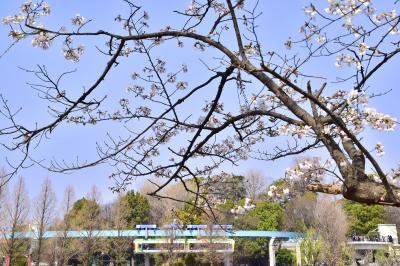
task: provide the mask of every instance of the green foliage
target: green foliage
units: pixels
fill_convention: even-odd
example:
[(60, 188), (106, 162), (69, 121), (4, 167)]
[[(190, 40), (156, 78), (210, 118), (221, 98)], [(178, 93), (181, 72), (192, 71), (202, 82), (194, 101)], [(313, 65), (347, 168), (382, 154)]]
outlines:
[(237, 205), (242, 206), (243, 206), (245, 201), (245, 199), (239, 200), (236, 202), (235, 202), (231, 199), (226, 199), (225, 202), (217, 205), (218, 210), (225, 212), (231, 212), (229, 211)]
[(252, 264), (252, 262), (259, 260), (265, 260), (265, 259), (268, 255), (268, 244), (269, 240), (265, 238), (256, 238), (248, 239), (238, 238), (236, 239), (235, 240), (235, 256), (237, 256), (242, 260), (248, 263)]
[(214, 196), (216, 200), (220, 200), (222, 202), (228, 199), (232, 201), (233, 203), (237, 204), (238, 201), (244, 199), (246, 196), (245, 177), (237, 175), (223, 173), (218, 176), (214, 176), (211, 180), (207, 180), (209, 185), (207, 189), (207, 193)]
[(187, 265), (183, 259), (178, 259), (174, 264), (174, 266), (186, 266)]
[(67, 214), (73, 226), (74, 227), (78, 229), (91, 229), (93, 228), (88, 228), (93, 225), (93, 221), (94, 221), (99, 217), (100, 213), (100, 208), (99, 204), (95, 201), (93, 200), (89, 200), (83, 197), (84, 198), (82, 198), (75, 202), (69, 214)]
[(323, 248), (324, 244), (322, 240), (316, 238), (315, 235), (315, 231), (311, 229), (309, 229), (306, 233), (306, 237), (303, 241), (302, 239), (300, 246), (302, 255), (302, 265), (307, 266), (313, 266), (320, 262), (322, 256)]
[(280, 205), (276, 203), (270, 202), (258, 202), (253, 210), (248, 211), (240, 220), (241, 223), (239, 228), (246, 230), (279, 230), (282, 228), (284, 212)]
[(118, 204), (121, 209), (121, 218), (126, 228), (134, 228), (138, 224), (144, 224), (149, 222), (150, 218), (150, 207), (149, 203), (145, 197), (139, 193), (132, 190), (123, 195)]
[[(164, 258), (162, 254), (154, 254), (153, 258), (154, 262), (154, 265), (157, 266), (162, 266), (164, 262), (165, 259)], [(135, 262), (135, 266), (137, 264), (136, 260)]]
[(198, 255), (200, 254), (192, 254), (188, 253), (190, 254), (185, 254), (183, 259), (182, 260), (182, 266), (190, 266), (194, 265), (199, 266), (209, 266), (212, 264), (207, 260), (210, 259), (206, 256), (208, 256), (207, 252), (206, 254)]
[(18, 266), (23, 266), (27, 265), (27, 257), (23, 256), (20, 256), (14, 259), (16, 260), (13, 261), (13, 265)]
[[(114, 220), (110, 222), (114, 228), (118, 230), (126, 229), (130, 229), (134, 228), (136, 224), (144, 223), (148, 223), (150, 219), (150, 206), (146, 198), (142, 195), (133, 191), (130, 191), (118, 198), (117, 204), (112, 206), (116, 209), (116, 217), (113, 217)], [(105, 240), (103, 244), (103, 250), (107, 247), (107, 253), (118, 260), (122, 260), (129, 256), (132, 250), (131, 239), (122, 237), (123, 238), (113, 238)]]
[(351, 226), (351, 233), (360, 234), (366, 234), (372, 230), (376, 229), (378, 224), (385, 223), (387, 219), (387, 215), (384, 206), (378, 205), (369, 205), (355, 202), (347, 200), (343, 200), (343, 206), (345, 211), (349, 218)]
[(400, 258), (396, 252), (392, 250), (376, 250), (375, 253), (375, 258), (377, 263), (382, 266), (389, 266), (400, 265)]
[[(194, 266), (192, 265), (201, 266), (210, 266), (210, 263), (206, 261), (202, 261), (201, 255), (197, 254), (189, 253), (188, 254), (184, 254), (178, 255), (179, 257), (175, 259), (172, 263), (168, 264), (168, 259), (166, 254), (156, 254), (153, 256), (154, 260), (152, 264), (150, 265), (161, 266), (169, 265), (174, 266)], [(139, 263), (138, 265), (144, 265)]]
[[(318, 265), (322, 263), (329, 263), (326, 265), (333, 265), (328, 259), (332, 254), (328, 253), (331, 251), (329, 242), (324, 240), (318, 235), (314, 229), (311, 228), (306, 231), (306, 237), (302, 240), (300, 244), (302, 265), (307, 266), (313, 266)], [(334, 260), (334, 265), (342, 266), (352, 265), (354, 258), (354, 250), (350, 246), (344, 244), (339, 247), (340, 251), (337, 256)]]
[(232, 175), (231, 178), (230, 183), (226, 183), (226, 188), (228, 188), (226, 191), (225, 197), (234, 201), (235, 202), (242, 199), (246, 197), (245, 181), (245, 177), (243, 176)]
[(184, 259), (185, 263), (185, 265), (199, 265), (197, 264), (198, 262), (196, 260), (196, 256), (193, 254), (189, 253), (187, 254), (186, 254)]
[[(282, 227), (283, 215), (284, 213), (279, 204), (271, 202), (258, 202), (255, 209), (249, 211), (235, 220), (234, 226), (243, 230), (280, 230)], [(265, 259), (268, 255), (268, 239), (262, 238), (256, 238), (254, 239), (236, 239), (236, 248), (238, 252), (243, 259), (245, 263), (255, 264), (259, 261), (265, 261)]]
[(295, 265), (296, 260), (295, 256), (292, 251), (291, 251), (287, 249), (279, 249), (276, 255), (276, 265), (279, 266), (290, 266)]
[(201, 215), (202, 213), (200, 209), (196, 208), (193, 205), (186, 203), (185, 202), (183, 210), (176, 210), (176, 215), (177, 213), (178, 218), (182, 224), (186, 225), (191, 224), (202, 224), (202, 219)]
[(344, 245), (342, 248), (341, 253), (341, 259), (339, 265), (350, 265), (353, 263), (354, 259), (355, 256), (353, 247), (352, 247), (348, 245)]

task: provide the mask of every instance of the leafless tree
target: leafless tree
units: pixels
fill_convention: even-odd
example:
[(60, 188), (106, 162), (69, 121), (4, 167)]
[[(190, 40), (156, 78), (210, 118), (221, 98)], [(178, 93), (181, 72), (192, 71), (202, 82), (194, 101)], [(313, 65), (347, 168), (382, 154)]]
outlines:
[(94, 257), (95, 252), (99, 250), (98, 249), (100, 245), (100, 241), (98, 236), (96, 232), (101, 228), (100, 211), (100, 194), (96, 186), (93, 186), (87, 196), (87, 200), (85, 205), (80, 214), (80, 223), (78, 228), (84, 231), (84, 237), (80, 238), (79, 240), (75, 240), (74, 244), (75, 248), (79, 252), (78, 256), (80, 259), (83, 265), (88, 266), (92, 264)]
[[(0, 185), (0, 226), (2, 226), (2, 222), (1, 221), (4, 221), (5, 217), (2, 216), (5, 214), (5, 209), (7, 201), (7, 194), (8, 196), (7, 185), (5, 184), (1, 186)], [(0, 184), (3, 180), (4, 181), (5, 176), (5, 172), (4, 171), (0, 169)]]
[(398, 232), (400, 232), (400, 209), (396, 207), (389, 207), (386, 209), (387, 213), (387, 222), (392, 224), (396, 224), (397, 228), (398, 228)]
[(129, 255), (133, 257), (132, 251), (133, 239), (129, 238), (122, 235), (122, 230), (132, 229), (124, 218), (126, 217), (125, 212), (128, 212), (127, 208), (123, 205), (122, 201), (123, 193), (119, 193), (116, 201), (109, 205), (107, 212), (109, 216), (109, 228), (112, 228), (117, 231), (118, 238), (116, 237), (107, 242), (107, 246), (108, 254), (113, 257), (116, 261), (116, 265), (126, 264), (126, 260)]
[(216, 265), (220, 265), (224, 260), (226, 256), (230, 256), (230, 254), (220, 253), (219, 254), (218, 250), (226, 249), (228, 245), (219, 243), (219, 241), (227, 240), (227, 237), (223, 235), (224, 229), (212, 226), (215, 225), (215, 221), (212, 219), (208, 219), (207, 227), (206, 232), (206, 236), (202, 238), (205, 242), (205, 248), (207, 252), (201, 256), (206, 263), (210, 263), (211, 266)]
[(2, 213), (1, 210), (1, 208), (5, 206), (5, 202), (2, 201), (5, 199), (5, 196), (7, 193), (6, 178), (6, 172), (2, 169), (0, 169), (0, 202), (3, 204), (0, 204), (0, 213)]
[(62, 203), (60, 207), (62, 217), (59, 222), (57, 227), (61, 233), (57, 240), (56, 244), (58, 247), (56, 255), (57, 260), (60, 265), (64, 265), (67, 264), (69, 258), (72, 254), (71, 247), (72, 240), (68, 236), (68, 231), (72, 230), (71, 218), (69, 214), (72, 208), (75, 201), (75, 195), (73, 187), (69, 185), (65, 188), (64, 195)]
[[(168, 187), (160, 193), (161, 194), (157, 197), (148, 196), (157, 188), (158, 184), (153, 180), (150, 182), (145, 182), (142, 186), (139, 192), (145, 195), (150, 205), (151, 220), (156, 224), (163, 224), (170, 223), (176, 218), (177, 218), (175, 214), (177, 209), (183, 209), (184, 203), (189, 201), (192, 194), (187, 191), (185, 187), (179, 182), (174, 182)], [(192, 183), (187, 183), (188, 188), (194, 188), (195, 185)], [(175, 200), (177, 195), (179, 195), (179, 201)]]
[(254, 202), (258, 197), (266, 188), (266, 179), (264, 175), (261, 171), (251, 170), (245, 176), (245, 185), (247, 193), (250, 199)]
[(42, 254), (46, 259), (46, 261), (49, 266), (53, 266), (60, 265), (60, 264), (58, 261), (58, 256), (59, 250), (58, 243), (58, 239), (52, 238), (46, 240), (46, 244)]
[(15, 258), (23, 252), (26, 252), (26, 250), (21, 250), (26, 242), (26, 240), (19, 238), (20, 232), (27, 229), (27, 218), (29, 210), (29, 201), (26, 189), (25, 188), (25, 183), (23, 178), (19, 177), (16, 183), (15, 183), (13, 191), (6, 204), (4, 212), (4, 221), (2, 229), (3, 243), (2, 249), (4, 254), (9, 257), (10, 264), (13, 265)]
[(7, 222), (6, 218), (7, 218), (6, 212), (6, 208), (8, 203), (9, 192), (8, 194), (8, 187), (7, 185), (3, 185), (0, 190), (0, 231), (2, 234), (0, 237), (0, 254), (1, 254), (3, 258), (5, 254), (5, 248), (4, 250), (5, 242), (4, 234), (3, 234), (7, 227)]
[(301, 231), (305, 232), (306, 230), (314, 225), (315, 218), (314, 213), (316, 207), (317, 199), (316, 195), (310, 194), (304, 194), (306, 195), (296, 197), (290, 201), (286, 207), (285, 212), (285, 226), (286, 230)]
[(44, 233), (49, 227), (52, 223), (54, 218), (55, 212), (56, 197), (52, 187), (51, 182), (48, 177), (43, 183), (40, 193), (36, 199), (34, 203), (33, 210), (33, 224), (36, 228), (35, 232), (36, 234), (35, 239), (37, 240), (34, 252), (34, 259), (37, 263), (41, 262), (44, 243)]
[[(50, 15), (50, 6), (44, 2), (23, 4), (18, 14), (4, 18), (3, 22), (11, 26), (9, 35), (15, 43), (28, 39), (36, 47), (47, 49), (62, 39), (64, 58), (77, 63), (84, 52), (84, 46), (75, 44), (76, 40), (96, 41), (109, 39), (105, 46), (96, 48), (108, 59), (99, 75), (76, 96), (77, 89), (62, 83), (74, 72), (66, 72), (60, 76), (53, 76), (45, 65), (28, 71), (40, 80), (30, 84), (48, 104), (49, 119), (43, 119), (31, 127), (19, 121), (15, 109), (3, 98), (2, 114), (10, 123), (0, 131), (5, 147), (12, 152), (22, 152), (22, 160), (11, 167), (7, 174), (11, 177), (32, 160), (53, 171), (66, 172), (85, 168), (108, 162), (116, 169), (110, 176), (116, 180), (116, 189), (124, 187), (137, 177), (154, 176), (165, 178), (151, 194), (159, 197), (161, 191), (175, 180), (184, 183), (189, 177), (200, 183), (199, 177), (211, 176), (225, 163), (235, 164), (250, 157), (266, 160), (274, 160), (318, 149), (324, 150), (333, 162), (325, 173), (334, 176), (339, 182), (328, 184), (314, 181), (308, 184), (308, 189), (329, 194), (341, 194), (346, 198), (359, 202), (400, 206), (399, 187), (393, 182), (400, 172), (384, 170), (374, 154), (383, 155), (383, 144), (370, 148), (365, 140), (369, 136), (363, 132), (365, 124), (376, 130), (391, 131), (396, 127), (396, 119), (367, 106), (368, 98), (384, 95), (385, 91), (373, 91), (372, 82), (377, 73), (389, 70), (400, 51), (397, 37), (400, 20), (392, 5), (398, 6), (400, 1), (379, 2), (379, 6), (368, 0), (344, 1), (330, 1), (324, 6), (319, 1), (304, 7), (305, 21), (300, 27), (299, 35), (288, 39), (284, 47), (270, 47), (264, 43), (268, 34), (259, 27), (263, 12), (275, 12), (258, 1), (206, 0), (192, 1), (189, 6), (173, 13), (178, 18), (162, 29), (151, 25), (148, 13), (129, 0), (123, 0), (127, 7), (121, 15), (116, 14), (115, 21), (121, 23), (121, 31), (110, 32), (106, 24), (92, 31), (90, 22), (78, 15), (72, 19), (73, 29), (59, 25), (38, 26), (43, 16)], [(112, 122), (121, 123), (128, 131), (120, 136), (107, 135), (104, 145), (97, 144), (98, 158), (70, 162), (66, 160), (48, 162), (32, 158), (32, 149), (57, 132), (56, 128), (68, 123), (88, 126)], [(119, 70), (133, 58), (137, 59), (132, 84), (127, 86), (128, 95), (114, 95), (120, 98), (116, 109), (105, 103), (114, 89), (99, 97), (104, 80), (111, 77), (111, 73)], [(158, 48), (166, 43), (178, 44), (176, 49), (194, 46), (197, 50), (190, 59), (204, 51), (198, 66), (193, 62), (184, 62), (182, 67), (167, 66), (167, 61), (181, 52), (177, 50), (159, 55)], [(260, 149), (267, 140), (280, 137), (286, 140)], [(378, 180), (368, 179), (369, 168), (377, 174)], [(198, 190), (184, 187), (193, 194), (198, 194)], [(193, 79), (186, 81), (188, 70)], [(328, 75), (322, 71), (325, 67), (330, 70)], [(233, 102), (232, 94), (236, 94), (238, 100)], [(348, 71), (342, 72), (341, 67), (348, 67)], [(276, 27), (275, 23), (264, 27)], [(333, 68), (334, 62), (339, 70)]]
[(347, 263), (343, 263), (344, 253), (349, 251), (351, 249), (346, 246), (347, 234), (349, 230), (349, 222), (346, 215), (339, 202), (332, 197), (315, 195), (308, 193), (300, 197), (297, 197), (291, 200), (288, 205), (285, 212), (285, 226), (288, 230), (301, 231), (310, 233), (309, 229), (315, 237), (317, 237), (319, 242), (314, 244), (322, 245), (319, 257), (324, 259), (318, 262), (324, 262), (330, 265), (344, 265)]
[(175, 224), (171, 223), (171, 228), (166, 228), (166, 242), (164, 243), (163, 244), (161, 248), (166, 253), (163, 256), (164, 261), (163, 265), (168, 266), (172, 266), (177, 260), (179, 256), (179, 253), (175, 252), (179, 249), (183, 249), (180, 245), (176, 240), (177, 240), (177, 232), (179, 232), (180, 228), (179, 223)]
[(318, 197), (315, 207), (315, 211), (314, 218), (315, 216), (314, 226), (317, 233), (322, 239), (324, 243), (323, 255), (324, 261), (329, 265), (335, 266), (336, 265), (346, 265), (343, 261), (343, 252), (346, 247), (347, 234), (349, 230), (349, 223), (340, 203), (331, 198), (325, 197)]

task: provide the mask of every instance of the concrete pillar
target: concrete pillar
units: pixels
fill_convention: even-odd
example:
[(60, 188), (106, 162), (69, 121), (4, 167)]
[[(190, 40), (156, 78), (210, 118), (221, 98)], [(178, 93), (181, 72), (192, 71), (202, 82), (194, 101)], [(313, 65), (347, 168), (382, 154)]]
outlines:
[(296, 252), (296, 264), (297, 266), (301, 266), (301, 253), (300, 244), (300, 240), (297, 240), (296, 243), (295, 254)]
[(230, 253), (226, 254), (225, 253), (224, 262), (224, 266), (232, 266), (232, 254), (228, 254)]
[(145, 266), (150, 266), (150, 256), (147, 254), (143, 255), (146, 257), (144, 257), (145, 261)]
[(274, 266), (276, 265), (275, 258), (274, 242), (275, 238), (274, 237), (270, 239), (269, 244), (269, 264), (270, 266)]

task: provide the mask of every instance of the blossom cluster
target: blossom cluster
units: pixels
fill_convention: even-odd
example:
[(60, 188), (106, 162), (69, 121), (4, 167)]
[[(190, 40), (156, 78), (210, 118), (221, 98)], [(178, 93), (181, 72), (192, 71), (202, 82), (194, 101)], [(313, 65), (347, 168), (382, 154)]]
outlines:
[(350, 55), (345, 55), (341, 53), (338, 53), (336, 57), (335, 66), (337, 67), (341, 67), (344, 65), (350, 66), (354, 64), (355, 67), (359, 70), (360, 70), (362, 66), (361, 62), (354, 57)]
[(13, 23), (14, 24), (18, 24), (25, 20), (26, 16), (23, 14), (19, 14), (17, 15), (7, 16), (2, 19), (2, 23), (5, 24), (9, 24)]
[(284, 136), (291, 135), (300, 139), (310, 135), (311, 131), (311, 127), (307, 125), (305, 125), (299, 126), (286, 124), (281, 126), (278, 129), (278, 134), (282, 136)]
[(317, 181), (321, 181), (325, 174), (327, 169), (331, 168), (333, 164), (332, 160), (327, 160), (323, 162), (318, 158), (307, 158), (296, 164), (294, 167), (286, 169), (286, 175), (289, 180), (303, 180), (308, 182)]
[(32, 44), (34, 47), (38, 47), (44, 49), (49, 49), (55, 36), (52, 34), (45, 31), (41, 31), (37, 33), (32, 40)]
[[(365, 11), (367, 12), (371, 12), (370, 10), (371, 0), (350, 0), (346, 1), (334, 0), (328, 0), (329, 5), (326, 9), (325, 7), (325, 12), (329, 14), (341, 16), (345, 16), (347, 18), (345, 19), (350, 19), (352, 16), (360, 14)], [(349, 22), (347, 22), (347, 27), (349, 24)]]
[(63, 49), (64, 54), (64, 58), (75, 63), (80, 61), (80, 57), (83, 55), (85, 48), (82, 44), (75, 48), (70, 47)]
[(384, 131), (394, 131), (395, 128), (397, 124), (397, 119), (390, 116), (379, 112), (378, 113), (376, 109), (372, 108), (365, 108), (364, 113), (365, 121), (373, 128), (377, 130)]
[(9, 36), (13, 38), (13, 39), (17, 41), (20, 40), (25, 37), (26, 34), (21, 31), (17, 30), (11, 30), (9, 34)]
[[(44, 49), (49, 49), (53, 43), (53, 39), (58, 35), (50, 31), (47, 31), (43, 25), (34, 26), (40, 17), (50, 15), (51, 11), (50, 7), (47, 3), (43, 1), (39, 3), (32, 3), (32, 1), (27, 1), (22, 5), (18, 14), (5, 17), (1, 20), (5, 24), (19, 24), (21, 30), (17, 30), (12, 27), (9, 36), (18, 41), (26, 36), (32, 35), (33, 37), (31, 42), (34, 47), (38, 47)], [(72, 38), (68, 37), (64, 43), (65, 47), (62, 49), (65, 59), (74, 62), (78, 62), (84, 51), (84, 46), (80, 45), (77, 47), (71, 47)], [(83, 26), (86, 20), (78, 14), (72, 19), (72, 25)], [(66, 33), (66, 28), (63, 25), (58, 32), (63, 33)], [(24, 20), (29, 27), (23, 28), (21, 24)]]
[[(396, 168), (391, 170), (387, 175), (388, 182), (398, 187), (400, 187), (400, 166)], [(400, 196), (399, 194), (398, 196)]]
[(272, 95), (265, 94), (262, 94), (258, 95), (252, 95), (251, 98), (252, 102), (254, 103), (256, 108), (260, 110), (268, 110), (274, 108), (279, 102), (278, 98), (276, 96)]
[(236, 206), (236, 207), (231, 209), (230, 212), (235, 215), (242, 215), (246, 213), (246, 211), (248, 211), (253, 209), (257, 206), (253, 204), (252, 203), (251, 199), (247, 198), (246, 198), (243, 206)]
[[(351, 66), (355, 66), (358, 70), (362, 70), (362, 62), (366, 59), (362, 56), (378, 56), (382, 54), (378, 46), (368, 45), (370, 33), (379, 29), (384, 31), (381, 35), (396, 35), (400, 34), (398, 27), (399, 16), (395, 9), (382, 11), (373, 5), (372, 0), (328, 0), (328, 7), (324, 9), (326, 15), (312, 4), (308, 6), (304, 7), (304, 12), (310, 19), (301, 27), (300, 32), (304, 33), (307, 40), (316, 35), (315, 41), (323, 46), (328, 43), (334, 45), (328, 40), (332, 41), (336, 39), (340, 40), (337, 44), (346, 49), (337, 49), (338, 52), (335, 64), (338, 68), (344, 65)], [(325, 27), (334, 21), (342, 21), (342, 27), (347, 31), (340, 37), (336, 36), (329, 39), (329, 30)], [(322, 25), (312, 22), (317, 20), (317, 16), (326, 21), (329, 24)], [(346, 50), (353, 52), (345, 55), (341, 51)], [(392, 45), (397, 42), (388, 42), (387, 45)], [(383, 39), (379, 45), (382, 48)], [(323, 28), (327, 30), (324, 32), (320, 31)], [(356, 39), (350, 39), (352, 35)], [(359, 55), (355, 54), (357, 49)]]
[[(20, 10), (18, 14), (12, 15), (7, 16), (2, 19), (2, 23), (10, 25), (11, 30), (8, 35), (12, 38), (17, 41), (23, 38), (28, 35), (26, 31), (21, 27), (21, 23), (25, 21), (26, 25), (32, 26), (35, 24), (37, 19), (41, 16), (45, 16), (49, 15), (51, 11), (49, 6), (46, 2), (42, 2), (39, 4), (33, 4), (31, 0), (21, 5)], [(42, 31), (33, 31), (34, 34), (42, 35), (38, 37), (36, 36), (32, 42), (33, 45), (42, 48), (47, 49), (50, 43), (43, 40), (43, 34)], [(11, 24), (18, 24), (20, 25), (19, 29), (15, 29)], [(44, 44), (39, 44), (42, 40)], [(43, 26), (37, 26), (40, 28)]]
[(3, 24), (19, 24), (25, 20), (27, 20), (27, 24), (30, 25), (34, 25), (34, 24), (36, 20), (39, 16), (46, 16), (50, 14), (51, 12), (50, 6), (45, 2), (41, 2), (40, 6), (37, 4), (33, 4), (32, 1), (27, 1), (21, 5), (19, 13), (15, 15), (11, 15), (7, 16), (2, 19)]
[(279, 197), (288, 195), (290, 193), (290, 189), (286, 187), (281, 189), (281, 193), (277, 186), (273, 185), (271, 185), (268, 190), (267, 193), (268, 196), (271, 197)]
[(85, 18), (80, 15), (81, 14), (76, 14), (74, 18), (71, 19), (71, 22), (73, 25), (80, 26), (84, 25), (85, 21)]
[(354, 29), (353, 21), (353, 17), (362, 14), (362, 13), (371, 14), (375, 11), (371, 6), (371, 0), (351, 0), (347, 1), (333, 0), (328, 0), (329, 7), (325, 8), (326, 13), (338, 16), (344, 17), (344, 22), (342, 26), (348, 29)]
[(376, 151), (378, 156), (383, 156), (385, 153), (384, 149), (384, 145), (383, 145), (379, 142), (375, 145), (375, 149)]
[(349, 92), (347, 100), (348, 104), (360, 104), (364, 106), (368, 103), (369, 98), (368, 94), (365, 91), (361, 90), (357, 90), (353, 89)]
[[(199, 3), (194, 0), (192, 0), (189, 5), (186, 9), (186, 14), (192, 16), (199, 18), (201, 17), (202, 13), (204, 13), (204, 9), (205, 5)], [(228, 12), (228, 10), (224, 3), (221, 2), (216, 0), (212, 0), (214, 1), (209, 1), (209, 7), (213, 9), (214, 11), (220, 15), (224, 13)], [(238, 6), (239, 8), (243, 6)]]

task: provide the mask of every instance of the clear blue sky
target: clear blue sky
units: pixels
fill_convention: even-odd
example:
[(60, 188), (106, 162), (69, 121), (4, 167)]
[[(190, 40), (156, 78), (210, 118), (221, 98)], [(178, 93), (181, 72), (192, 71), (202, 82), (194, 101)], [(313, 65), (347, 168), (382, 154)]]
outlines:
[[(29, 39), (19, 43), (0, 59), (0, 92), (15, 108), (24, 107), (18, 119), (32, 125), (36, 121), (42, 121), (48, 117), (45, 112), (46, 103), (37, 98), (35, 93), (25, 82), (34, 81), (33, 77), (18, 68), (34, 68), (36, 64), (45, 65), (51, 72), (56, 73), (77, 68), (78, 72), (65, 83), (74, 91), (78, 92), (85, 86), (89, 86), (104, 66), (106, 58), (98, 53), (94, 46), (105, 44), (106, 38), (95, 42), (82, 40), (86, 46), (86, 52), (78, 65), (63, 60), (60, 43), (55, 44), (50, 50), (45, 51), (31, 47)], [(299, 26), (305, 19), (302, 7), (309, 1), (293, 1), (289, 0), (275, 1), (260, 0), (259, 10), (264, 13), (260, 21), (259, 35), (268, 49), (280, 50), (284, 49), (283, 45), (289, 36), (296, 36)], [(113, 22), (115, 15), (124, 12), (125, 5), (120, 1), (89, 0), (85, 1), (49, 1), (52, 10), (51, 16), (43, 20), (44, 24), (55, 26), (70, 25), (70, 20), (76, 13), (93, 20), (88, 29), (96, 30), (103, 29), (111, 31), (119, 31), (119, 26)], [(109, 201), (113, 196), (108, 187), (114, 184), (107, 177), (110, 172), (109, 166), (101, 166), (84, 170), (67, 175), (51, 173), (37, 166), (24, 170), (19, 173), (25, 177), (31, 196), (37, 193), (44, 178), (50, 177), (59, 196), (66, 185), (73, 184), (78, 197), (85, 195), (93, 183), (98, 186), (105, 201)], [(77, 154), (82, 158), (94, 158), (95, 154), (93, 140), (102, 140), (106, 129), (101, 127), (85, 128), (62, 126), (34, 153), (39, 157), (73, 159)], [(396, 117), (400, 117), (400, 109), (397, 104), (400, 94), (398, 89), (399, 77), (397, 73), (383, 70), (370, 85), (381, 91), (393, 89), (390, 95), (373, 101), (370, 106)], [(184, 9), (191, 1), (154, 1), (141, 2), (150, 15), (150, 23), (153, 29), (158, 29), (168, 25), (180, 25), (172, 11), (176, 9)], [(282, 176), (285, 168), (293, 164), (293, 159), (285, 159), (277, 162), (268, 162), (253, 160), (244, 161), (237, 167), (225, 166), (225, 171), (243, 174), (250, 169), (257, 169), (263, 171), (267, 177), (274, 178)], [(367, 132), (366, 143), (372, 147), (379, 140), (385, 145), (386, 155), (383, 159), (383, 164), (386, 168), (395, 167), (398, 161), (399, 131), (392, 133)], [(128, 74), (134, 66), (134, 62), (128, 62), (121, 71), (113, 72), (102, 88), (103, 92), (110, 88), (124, 90)], [(13, 0), (3, 0), (0, 4), (0, 17), (15, 14), (22, 2)], [(173, 65), (192, 60), (193, 48), (187, 47), (178, 55), (174, 55), (169, 63)], [(0, 53), (12, 43), (7, 36), (9, 28), (3, 24), (0, 28)], [(322, 69), (320, 64), (311, 65), (308, 70), (323, 73), (335, 70), (332, 62), (330, 67)], [(161, 48), (160, 54), (169, 54), (176, 52), (168, 45)], [(0, 148), (0, 167), (5, 164), (5, 151)], [(399, 69), (399, 62), (394, 62), (386, 69)], [(0, 117), (0, 128), (5, 124)], [(119, 129), (112, 129), (117, 133)]]

